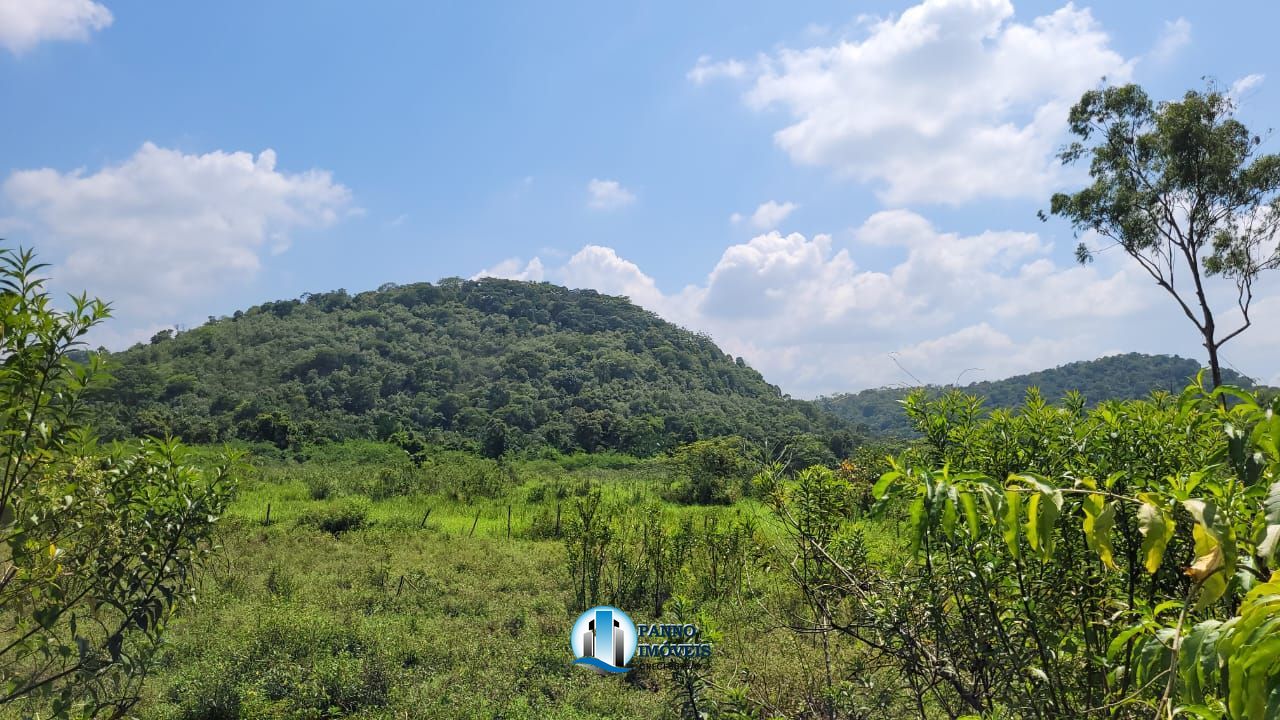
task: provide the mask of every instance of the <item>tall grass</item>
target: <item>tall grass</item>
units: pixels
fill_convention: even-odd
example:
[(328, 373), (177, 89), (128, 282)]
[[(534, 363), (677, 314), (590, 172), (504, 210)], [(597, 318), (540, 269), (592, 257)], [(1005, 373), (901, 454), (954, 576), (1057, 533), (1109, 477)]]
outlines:
[[(560, 456), (500, 463), (457, 453), (439, 453), (416, 465), (397, 449), (373, 443), (343, 443), (288, 456), (260, 456), (222, 528), (220, 562), (203, 580), (198, 607), (174, 619), (170, 643), (137, 711), (141, 718), (200, 720), (219, 718), (558, 718), (673, 717), (683, 701), (668, 667), (641, 663), (622, 682), (574, 669), (567, 647), (569, 626), (580, 609), (567, 561), (571, 516), (576, 505), (593, 496), (611, 509), (614, 549), (606, 586), (632, 593), (636, 622), (669, 621), (672, 606), (694, 615), (717, 647), (698, 684), (728, 699), (765, 689), (781, 698), (804, 698), (821, 654), (819, 646), (779, 630), (784, 619), (761, 611), (794, 602), (773, 570), (788, 560), (773, 553), (782, 530), (763, 506), (752, 500), (716, 507), (677, 506), (660, 499), (668, 479), (662, 462), (605, 457)], [(637, 584), (645, 558), (674, 550), (642, 543), (658, 536), (696, 540), (657, 584)], [(869, 551), (890, 556), (901, 550), (890, 528), (867, 523)], [(654, 604), (654, 587), (668, 603)]]

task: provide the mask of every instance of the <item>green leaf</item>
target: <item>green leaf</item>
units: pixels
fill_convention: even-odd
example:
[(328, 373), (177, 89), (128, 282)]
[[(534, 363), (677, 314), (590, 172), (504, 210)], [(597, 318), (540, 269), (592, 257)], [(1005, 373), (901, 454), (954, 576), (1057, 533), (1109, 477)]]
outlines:
[(1101, 561), (1109, 570), (1118, 570), (1114, 557), (1114, 549), (1111, 542), (1110, 533), (1114, 525), (1116, 504), (1106, 502), (1104, 496), (1099, 494), (1090, 494), (1081, 504), (1085, 514), (1083, 528), (1088, 548), (1099, 555)]
[(941, 526), (944, 534), (949, 537), (953, 535), (958, 518), (957, 509), (958, 500), (957, 496), (957, 492), (954, 486), (946, 485), (942, 492), (938, 492), (939, 500), (942, 504), (942, 509)]
[(1280, 415), (1270, 413), (1256, 425), (1252, 434), (1252, 442), (1271, 456), (1273, 462), (1280, 461)]
[(1109, 644), (1106, 653), (1107, 657), (1114, 660), (1118, 655), (1134, 637), (1145, 630), (1145, 626), (1139, 624), (1127, 628), (1116, 635)]
[(1019, 532), (1018, 534), (1022, 503), (1021, 492), (1008, 488), (1005, 492), (1006, 506), (1006, 511), (1004, 519), (1003, 537), (1013, 558), (1020, 558)]
[(1203, 704), (1197, 704), (1195, 705), (1187, 705), (1175, 707), (1173, 713), (1173, 717), (1188, 716), (1198, 718), (1202, 720), (1221, 720), (1222, 716), (1220, 712), (1214, 710)]
[(959, 495), (959, 501), (964, 513), (969, 532), (970, 540), (977, 540), (979, 533), (979, 521), (977, 511), (976, 501), (974, 497), (970, 492), (962, 491)]
[(873, 487), (873, 496), (877, 499), (883, 499), (886, 495), (890, 486), (903, 475), (900, 471), (894, 470), (885, 473), (879, 478)]
[(1196, 624), (1179, 645), (1179, 660), (1178, 671), (1184, 687), (1183, 697), (1194, 703), (1203, 703), (1207, 694), (1218, 695), (1221, 674), (1216, 644), (1223, 623), (1211, 620)]
[(1024, 526), (1025, 533), (1029, 546), (1034, 551), (1038, 551), (1040, 544), (1037, 529), (1038, 519), (1040, 512), (1040, 493), (1033, 493), (1029, 498), (1027, 502), (1027, 519)]
[(1238, 400), (1247, 407), (1251, 406), (1256, 408), (1256, 402), (1254, 397), (1246, 392), (1237, 388), (1225, 385), (1216, 388), (1210, 393), (1210, 397), (1216, 399), (1223, 395), (1228, 395)]
[(1063, 501), (1061, 492), (1042, 484), (1036, 483), (1042, 490), (1031, 495), (1028, 504), (1028, 518), (1025, 526), (1029, 546), (1044, 560), (1051, 560), (1055, 543), (1054, 531)]
[(1140, 550), (1145, 568), (1149, 574), (1154, 574), (1162, 564), (1164, 552), (1175, 530), (1174, 520), (1167, 511), (1149, 502), (1143, 502), (1138, 511), (1139, 530), (1143, 537)]
[(925, 496), (921, 494), (914, 499), (909, 507), (909, 527), (911, 534), (911, 542), (909, 553), (910, 557), (915, 557), (919, 551), (925, 530)]

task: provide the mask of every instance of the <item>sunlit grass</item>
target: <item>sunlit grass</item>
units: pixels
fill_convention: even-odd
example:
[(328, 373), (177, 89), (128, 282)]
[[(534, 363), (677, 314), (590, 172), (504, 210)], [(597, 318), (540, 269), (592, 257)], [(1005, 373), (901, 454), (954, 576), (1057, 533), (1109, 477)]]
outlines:
[[(638, 667), (622, 682), (572, 668), (565, 633), (577, 611), (563, 543), (555, 534), (557, 512), (566, 528), (576, 507), (593, 491), (616, 513), (644, 513), (644, 521), (702, 532), (747, 522), (761, 552), (787, 551), (785, 532), (764, 503), (750, 497), (726, 506), (684, 506), (662, 500), (669, 479), (661, 465), (617, 457), (595, 465), (579, 457), (519, 462), (495, 474), (504, 485), (475, 484), (490, 495), (470, 494), (452, 485), (487, 467), (481, 459), (449, 456), (457, 465), (418, 467), (380, 445), (335, 446), (304, 462), (259, 458), (223, 523), (219, 559), (204, 575), (198, 604), (176, 618), (162, 662), (137, 710), (140, 717), (165, 719), (352, 717), (364, 718), (469, 717), (550, 718), (669, 717), (676, 704), (662, 666)], [(713, 671), (722, 683), (754, 682), (799, 693), (822, 650), (812, 640), (781, 631), (783, 619), (763, 611), (780, 603), (766, 599), (787, 591), (776, 575), (753, 572), (741, 594), (707, 599), (706, 626), (719, 643)], [(903, 548), (890, 523), (858, 520), (870, 554), (893, 558)], [(636, 621), (659, 620), (637, 606)], [(337, 517), (343, 530), (323, 529)]]

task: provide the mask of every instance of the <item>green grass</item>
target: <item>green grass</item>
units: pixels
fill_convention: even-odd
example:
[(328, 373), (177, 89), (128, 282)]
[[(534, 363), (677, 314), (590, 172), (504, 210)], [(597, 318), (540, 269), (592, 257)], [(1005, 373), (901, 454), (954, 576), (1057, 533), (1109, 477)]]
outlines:
[[(785, 538), (767, 509), (754, 499), (717, 507), (676, 506), (659, 499), (666, 479), (659, 465), (606, 458), (596, 463), (560, 458), (525, 461), (497, 475), (507, 483), (492, 496), (460, 497), (458, 491), (434, 480), (431, 466), (420, 471), (375, 447), (331, 447), (304, 463), (275, 459), (260, 460), (223, 524), (220, 553), (202, 577), (199, 603), (174, 618), (162, 657), (135, 712), (139, 717), (169, 720), (211, 720), (229, 718), (572, 718), (673, 717), (679, 704), (669, 667), (642, 665), (623, 677), (602, 677), (572, 666), (567, 631), (577, 612), (563, 542), (550, 538), (557, 506), (567, 523), (572, 504), (591, 486), (622, 512), (660, 508), (652, 519), (671, 529), (681, 525), (704, 529), (749, 517), (754, 520), (756, 551), (768, 555)], [(724, 693), (736, 687), (767, 688), (781, 698), (803, 697), (814, 689), (821, 650), (815, 640), (787, 632), (763, 608), (785, 608), (788, 601), (776, 575), (759, 572), (733, 597), (703, 597), (695, 603), (700, 621), (716, 639), (715, 657), (708, 668), (709, 692)], [(900, 554), (902, 544), (889, 524), (860, 522), (869, 553), (889, 559)], [(480, 459), (451, 456), (453, 478), (485, 470)], [(656, 621), (639, 608), (626, 608), (638, 622)], [(685, 569), (680, 582), (695, 589), (700, 579)], [(797, 707), (778, 701), (778, 713), (787, 715)], [(415, 490), (398, 496), (388, 488)]]
[(662, 697), (611, 678), (600, 678), (570, 666), (567, 650), (567, 606), (558, 544), (549, 542), (507, 542), (378, 527), (335, 535), (308, 528), (279, 525), (263, 529), (232, 521), (219, 567), (208, 572), (204, 600), (176, 623), (161, 668), (148, 687), (148, 697), (138, 710), (144, 718), (295, 718), (328, 717), (385, 718), (434, 717), (585, 718), (653, 715), (663, 707)]

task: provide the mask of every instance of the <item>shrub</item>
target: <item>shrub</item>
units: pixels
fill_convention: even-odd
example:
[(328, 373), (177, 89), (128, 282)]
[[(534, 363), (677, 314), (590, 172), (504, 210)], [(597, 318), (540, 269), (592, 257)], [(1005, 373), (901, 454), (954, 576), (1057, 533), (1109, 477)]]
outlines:
[(678, 448), (670, 461), (676, 477), (670, 483), (664, 495), (668, 500), (686, 504), (729, 504), (742, 495), (743, 488), (752, 476), (752, 464), (743, 452), (743, 440), (736, 436), (695, 442)]
[(426, 486), (458, 500), (466, 501), (481, 497), (498, 497), (508, 488), (518, 484), (514, 466), (501, 464), (497, 461), (461, 452), (449, 451), (435, 456), (422, 467), (423, 482)]
[(177, 442), (152, 440), (121, 445), (110, 452), (97, 446), (81, 418), (82, 396), (104, 376), (97, 354), (83, 355), (81, 337), (109, 315), (105, 303), (79, 296), (68, 313), (53, 308), (31, 251), (0, 250), (0, 424), (6, 455), (0, 469), (0, 546), (6, 547), (6, 570), (0, 574), (0, 604), (3, 614), (0, 644), (0, 705), (21, 701), (23, 716), (60, 717), (122, 716), (137, 701), (139, 686), (152, 664), (170, 613), (191, 596), (194, 575), (208, 555), (215, 521), (225, 511), (233, 495), (235, 457), (224, 457), (209, 471), (195, 465), (193, 455)]
[(362, 528), (367, 525), (371, 504), (367, 498), (359, 496), (349, 496), (331, 502), (317, 509), (312, 510), (299, 517), (298, 524), (314, 527), (335, 535)]
[(302, 480), (307, 487), (309, 496), (314, 500), (326, 500), (337, 494), (337, 482), (328, 472), (309, 472), (303, 475)]
[(774, 507), (804, 562), (792, 563), (791, 581), (812, 607), (811, 625), (802, 632), (838, 633), (867, 642), (913, 693), (922, 687), (950, 713), (1017, 718), (1090, 717), (1132, 718), (1173, 717), (1190, 705), (1196, 717), (1274, 718), (1280, 693), (1280, 658), (1274, 642), (1258, 640), (1280, 624), (1280, 576), (1273, 575), (1280, 539), (1280, 403), (1265, 404), (1239, 389), (1224, 387), (1209, 392), (1198, 382), (1179, 399), (1162, 393), (1145, 402), (1105, 403), (1090, 412), (1071, 400), (1063, 407), (1048, 406), (1033, 389), (1020, 411), (981, 414), (977, 400), (956, 392), (932, 400), (919, 393), (907, 397), (906, 410), (925, 439), (913, 453), (895, 460), (873, 490), (888, 506), (906, 506), (910, 562), (901, 568), (865, 568), (840, 545), (853, 501), (852, 473), (834, 474), (818, 495), (805, 491), (803, 472), (795, 484), (775, 483)]

